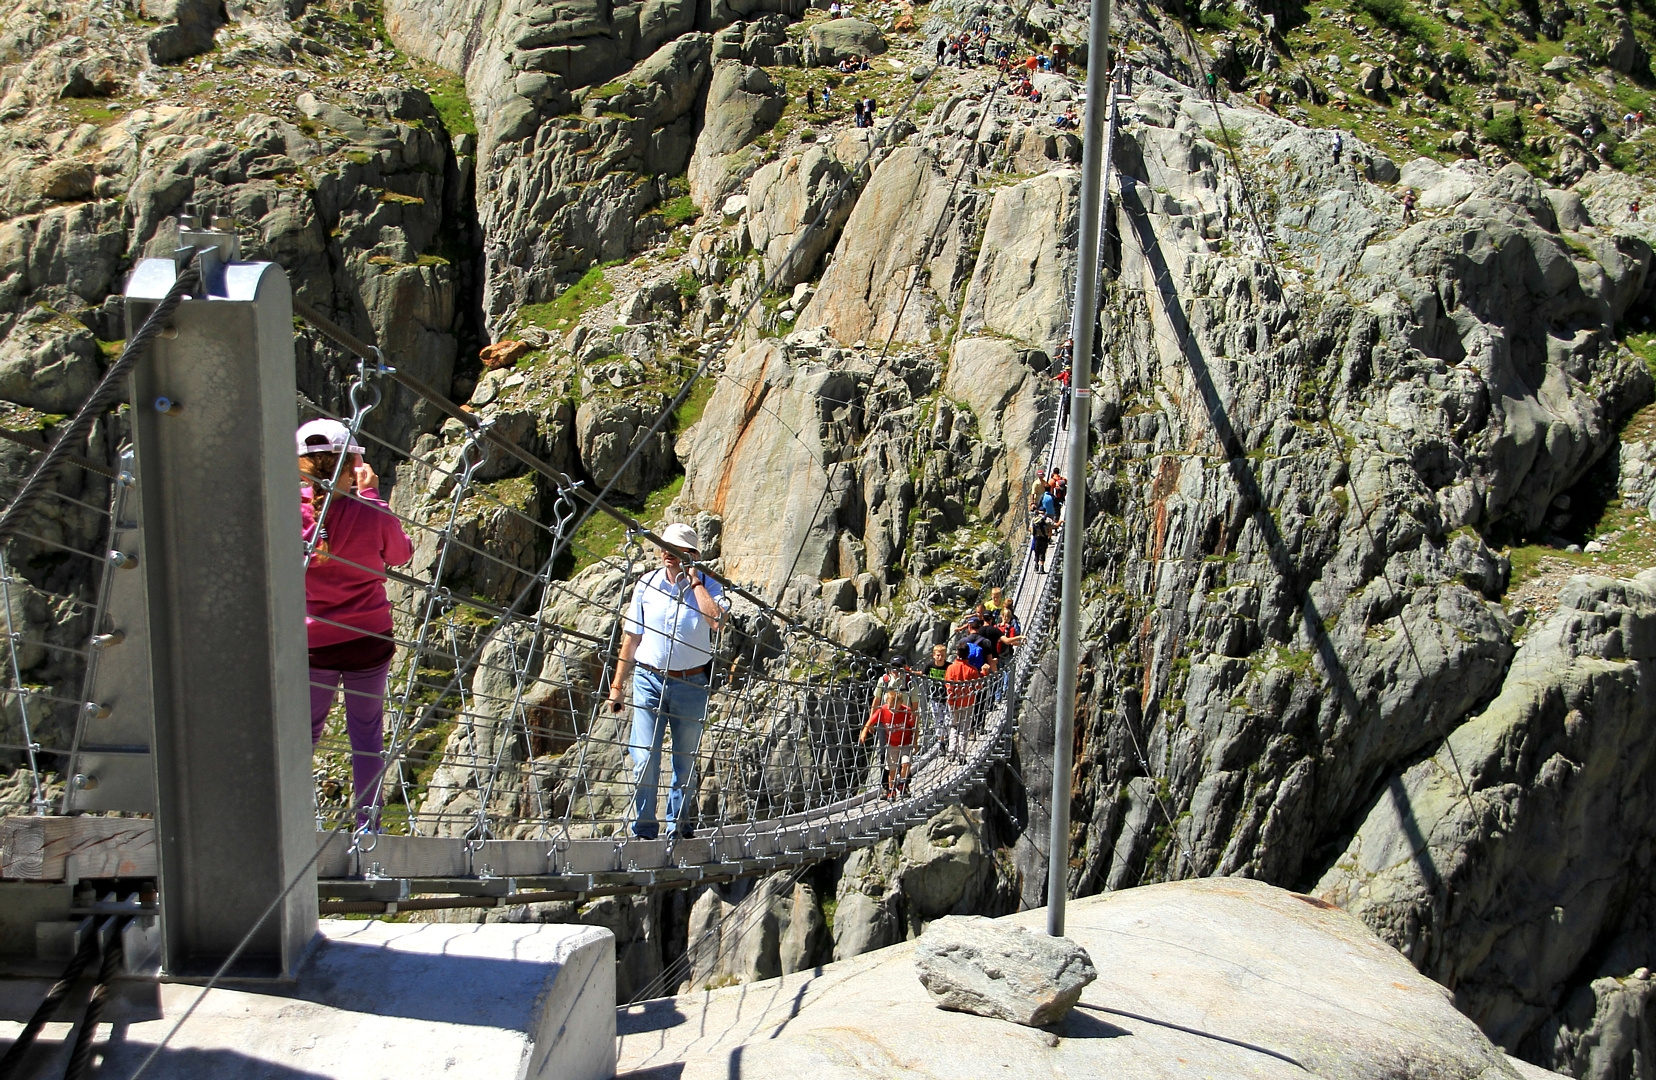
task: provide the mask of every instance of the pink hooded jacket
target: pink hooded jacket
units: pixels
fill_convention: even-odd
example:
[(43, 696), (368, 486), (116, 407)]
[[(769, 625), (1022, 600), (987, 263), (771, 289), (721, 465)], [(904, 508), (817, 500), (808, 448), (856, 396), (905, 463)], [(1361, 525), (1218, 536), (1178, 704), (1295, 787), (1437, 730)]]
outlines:
[[(367, 635), (388, 634), (392, 628), (392, 610), (385, 588), (384, 567), (408, 564), (413, 554), (413, 544), (374, 487), (357, 492), (357, 498), (337, 493), (326, 511), (328, 556), (317, 555), (306, 569), (307, 630), (310, 649), (332, 645)], [(308, 543), (315, 533), (315, 515), (322, 502), (308, 485), (302, 488), (303, 539)]]

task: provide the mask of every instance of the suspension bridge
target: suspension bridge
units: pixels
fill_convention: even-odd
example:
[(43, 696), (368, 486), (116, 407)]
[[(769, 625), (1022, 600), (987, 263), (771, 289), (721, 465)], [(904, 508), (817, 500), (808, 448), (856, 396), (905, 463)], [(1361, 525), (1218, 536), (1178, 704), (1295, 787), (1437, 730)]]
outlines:
[[(1014, 751), (1020, 705), (1041, 655), (1057, 640), (1061, 544), (1040, 569), (1018, 529), (981, 590), (1000, 590), (1024, 640), (974, 684), (963, 753), (949, 753), (924, 673), (908, 672), (919, 724), (911, 781), (887, 797), (880, 748), (859, 739), (888, 665), (838, 642), (615, 505), (610, 489), (566, 474), (291, 295), (280, 267), (240, 261), (235, 233), (185, 222), (179, 256), (142, 262), (128, 285), (129, 346), (0, 516), (0, 601), (6, 621), (5, 698), (23, 733), (20, 754), (29, 814), (6, 820), (0, 878), (114, 884), (102, 897), (79, 896), (65, 915), (99, 920), (105, 939), (159, 912), (163, 928), (138, 948), (140, 963), (182, 975), (265, 975), (291, 970), (317, 914), (374, 914), (571, 900), (724, 882), (828, 859), (912, 828), (968, 793)], [(303, 569), (319, 552), (298, 539), (291, 433), (301, 419), (335, 419), (393, 481), (389, 507), (366, 498), (340, 473), (313, 481), (320, 516), (351, 502), (394, 516), (415, 552), (405, 566), (354, 566), (382, 578), (392, 606), (391, 665), (369, 791), (352, 788), (353, 749), (337, 706), (314, 748), (300, 720), (310, 688), (304, 674)], [(631, 709), (608, 709), (629, 603), (655, 548), (670, 550), (724, 587), (688, 830), (657, 840), (632, 833)], [(297, 393), (293, 365), (294, 316), (356, 361), (338, 412)], [(376, 436), (373, 419), (397, 387), (460, 426), (456, 441), (409, 448)], [(130, 401), (130, 436), (112, 467), (74, 454), (119, 399)], [(1051, 401), (1043, 470), (1082, 458), (1086, 419), (1064, 428)], [(82, 671), (78, 696), (25, 678), (42, 649)], [(504, 501), (488, 478), (527, 473), (543, 496), (536, 507)], [(624, 536), (613, 551), (584, 545), (579, 527), (595, 514), (608, 517)], [(52, 633), (31, 635), (19, 614), (44, 607), (57, 615)], [(661, 427), (698, 377), (722, 378), (703, 360), (645, 438)], [(53, 479), (63, 468), (83, 469), (89, 481), (72, 495)], [(97, 952), (79, 937), (67, 983)], [(485, 538), (477, 522), (514, 539), (509, 552)], [(1091, 299), (1080, 349), (1091, 356)], [(61, 745), (38, 736), (47, 729), (73, 732)], [(246, 490), (224, 491), (224, 476), (247, 478)]]

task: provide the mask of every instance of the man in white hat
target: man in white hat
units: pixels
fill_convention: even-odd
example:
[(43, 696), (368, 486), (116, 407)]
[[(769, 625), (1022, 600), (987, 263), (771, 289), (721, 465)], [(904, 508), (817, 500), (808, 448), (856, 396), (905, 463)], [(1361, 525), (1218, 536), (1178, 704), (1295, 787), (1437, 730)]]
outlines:
[[(714, 632), (721, 628), (726, 612), (719, 602), (723, 587), (693, 566), (687, 566), (679, 553), (663, 546), (659, 552), (662, 567), (647, 574), (636, 585), (624, 621), (620, 652), (608, 700), (611, 711), (620, 712), (625, 675), (632, 673), (633, 719), (628, 751), (633, 763), (635, 787), (631, 831), (638, 838), (653, 839), (657, 836), (656, 801), (664, 736), (670, 729), (672, 742), (672, 779), (664, 816), (668, 835), (687, 839), (692, 831), (681, 819), (687, 802), (693, 802), (693, 773), (707, 702)], [(661, 531), (662, 540), (699, 560), (699, 540), (693, 527), (674, 523)]]

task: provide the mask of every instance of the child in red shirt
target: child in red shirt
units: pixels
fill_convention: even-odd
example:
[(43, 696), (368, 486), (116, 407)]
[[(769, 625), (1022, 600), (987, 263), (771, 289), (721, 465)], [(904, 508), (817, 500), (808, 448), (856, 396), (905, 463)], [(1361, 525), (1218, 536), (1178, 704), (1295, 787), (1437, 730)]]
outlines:
[(872, 710), (859, 738), (859, 743), (865, 743), (869, 734), (876, 726), (885, 728), (886, 746), (886, 765), (882, 797), (888, 799), (908, 794), (915, 738), (916, 720), (914, 710), (903, 697), (895, 691), (887, 691)]

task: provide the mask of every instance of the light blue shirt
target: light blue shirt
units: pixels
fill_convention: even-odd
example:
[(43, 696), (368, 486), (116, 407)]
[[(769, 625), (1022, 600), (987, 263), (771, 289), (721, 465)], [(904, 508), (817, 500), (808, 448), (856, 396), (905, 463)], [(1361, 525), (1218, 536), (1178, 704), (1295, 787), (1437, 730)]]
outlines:
[[(676, 585), (668, 581), (666, 571), (659, 569), (648, 574), (636, 585), (623, 627), (624, 632), (642, 635), (634, 657), (636, 663), (664, 670), (687, 670), (707, 664), (712, 660), (712, 625), (696, 605), (691, 578), (687, 572)], [(705, 575), (702, 581), (715, 601), (722, 597), (722, 585)]]

